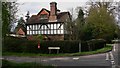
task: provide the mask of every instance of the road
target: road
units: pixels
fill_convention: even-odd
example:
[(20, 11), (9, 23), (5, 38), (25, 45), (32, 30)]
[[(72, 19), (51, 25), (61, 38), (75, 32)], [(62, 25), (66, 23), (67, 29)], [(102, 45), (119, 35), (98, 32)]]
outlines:
[(74, 68), (80, 67), (81, 68), (112, 68), (111, 61), (107, 60), (106, 62), (106, 53), (102, 53), (104, 54), (99, 54), (86, 56), (82, 56), (68, 57), (23, 57), (9, 56), (4, 56), (3, 58), (11, 61), (20, 62), (35, 62), (44, 64), (56, 66), (56, 67), (60, 68), (63, 67), (61, 68), (68, 66), (73, 67), (74, 65)]
[(34, 62), (41, 63), (47, 65), (52, 65), (57, 67), (58, 68), (64, 68), (62, 67), (66, 68), (66, 66), (70, 66), (67, 68), (120, 68), (120, 43), (118, 44), (113, 44), (113, 46), (114, 46), (112, 51), (107, 53), (98, 54), (85, 56), (81, 56), (65, 57), (25, 57), (9, 56), (3, 56), (3, 58), (8, 60), (18, 62), (18, 63), (23, 62)]
[(112, 51), (114, 62), (115, 60), (115, 64), (116, 68), (120, 68), (120, 43), (117, 43), (112, 46), (114, 46)]

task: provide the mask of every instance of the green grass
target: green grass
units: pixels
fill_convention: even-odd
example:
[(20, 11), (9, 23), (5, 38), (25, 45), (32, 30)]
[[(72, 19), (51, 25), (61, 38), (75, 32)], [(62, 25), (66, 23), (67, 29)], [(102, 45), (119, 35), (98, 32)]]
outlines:
[(51, 57), (64, 56), (76, 56), (89, 55), (95, 54), (108, 52), (108, 51), (112, 50), (112, 48), (111, 44), (107, 44), (107, 46), (103, 48), (93, 51), (84, 52), (72, 53), (66, 53), (62, 54), (64, 53), (54, 54), (42, 54), (28, 53), (19, 53), (7, 52), (3, 53), (3, 56), (28, 56), (35, 57), (39, 56), (48, 57), (52, 56)]
[(42, 65), (34, 62), (24, 63), (26, 62), (22, 63), (19, 63), (13, 62), (6, 60), (2, 60), (2, 68), (53, 68), (55, 67), (51, 66), (46, 65), (48, 66)]

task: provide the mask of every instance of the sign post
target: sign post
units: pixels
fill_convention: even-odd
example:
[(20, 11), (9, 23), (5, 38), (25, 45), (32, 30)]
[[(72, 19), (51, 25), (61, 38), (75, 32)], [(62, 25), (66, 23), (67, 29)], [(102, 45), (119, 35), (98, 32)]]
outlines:
[(81, 52), (81, 42), (79, 42), (79, 52)]

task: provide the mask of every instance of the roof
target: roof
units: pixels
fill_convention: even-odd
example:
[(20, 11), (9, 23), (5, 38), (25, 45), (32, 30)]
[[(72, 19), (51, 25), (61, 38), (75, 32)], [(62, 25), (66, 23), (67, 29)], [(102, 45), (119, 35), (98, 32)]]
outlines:
[(15, 31), (18, 32), (20, 28), (21, 29), (26, 33), (26, 29), (23, 25), (19, 25), (17, 26)]
[(44, 10), (48, 12), (50, 15), (50, 11), (44, 8), (42, 8), (42, 10), (36, 15), (38, 15)]
[(57, 19), (59, 19), (66, 14), (70, 15), (70, 13), (68, 12), (61, 12), (57, 14)]
[[(47, 12), (50, 13), (50, 11), (44, 8), (37, 15), (32, 15), (26, 24), (38, 24), (38, 23), (49, 23), (49, 19), (41, 19), (39, 18), (39, 15), (43, 10), (46, 10)], [(70, 13), (69, 12), (59, 12), (59, 13), (57, 13), (57, 22), (55, 22), (56, 24), (57, 22), (65, 22), (60, 20), (60, 19), (66, 20), (64, 19), (63, 18), (66, 18), (64, 17), (67, 14), (69, 17), (71, 19)], [(63, 18), (62, 17), (63, 17)]]

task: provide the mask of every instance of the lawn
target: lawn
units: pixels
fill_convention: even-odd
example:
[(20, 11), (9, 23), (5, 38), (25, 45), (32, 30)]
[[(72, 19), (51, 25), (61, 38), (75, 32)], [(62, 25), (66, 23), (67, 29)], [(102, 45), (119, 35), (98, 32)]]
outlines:
[(34, 62), (24, 63), (26, 62), (22, 63), (18, 63), (10, 61), (4, 60), (2, 60), (2, 68), (55, 68), (52, 66), (48, 66), (42, 65)]
[(55, 56), (53, 57), (62, 56), (76, 56), (89, 55), (95, 54), (104, 53), (109, 51), (113, 49), (112, 48), (111, 44), (107, 44), (107, 46), (103, 48), (93, 51), (84, 52), (70, 53), (66, 53), (52, 54), (42, 54), (28, 53), (20, 53), (6, 52), (1, 54), (4, 56), (28, 56), (35, 57), (39, 56), (50, 57), (51, 55), (51, 57)]

